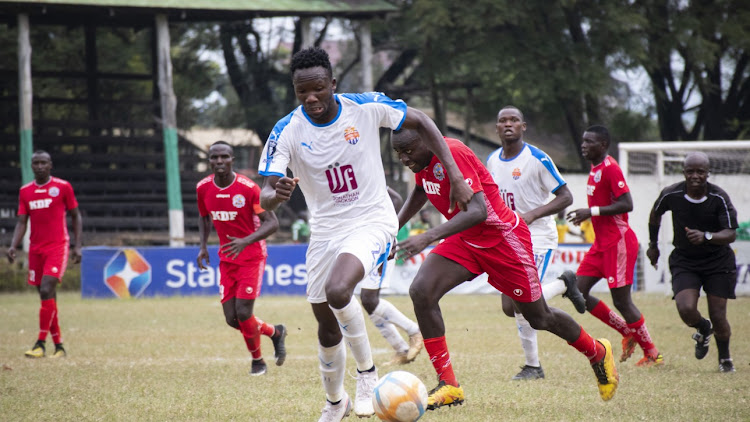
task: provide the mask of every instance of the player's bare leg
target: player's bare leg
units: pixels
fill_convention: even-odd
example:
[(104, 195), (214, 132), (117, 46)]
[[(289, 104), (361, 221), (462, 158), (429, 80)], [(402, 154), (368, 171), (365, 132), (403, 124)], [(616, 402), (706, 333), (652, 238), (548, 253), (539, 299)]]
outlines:
[(428, 395), (428, 409), (432, 410), (442, 406), (460, 404), (464, 401), (464, 392), (454, 374), (445, 337), (445, 327), (439, 304), (440, 299), (450, 290), (467, 280), (473, 279), (476, 275), (455, 262), (433, 253), (428, 255), (410, 286), (410, 294), (421, 333), (424, 337), (424, 346), (438, 375), (438, 384)]

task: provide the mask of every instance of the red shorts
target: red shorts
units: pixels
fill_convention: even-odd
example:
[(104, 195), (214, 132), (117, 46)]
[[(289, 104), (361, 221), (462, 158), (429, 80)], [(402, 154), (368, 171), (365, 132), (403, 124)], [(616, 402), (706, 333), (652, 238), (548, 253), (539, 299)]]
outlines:
[(618, 242), (606, 248), (600, 248), (593, 246), (585, 255), (577, 271), (577, 275), (602, 278), (606, 278), (610, 289), (633, 285), (634, 271), (638, 253), (638, 242), (635, 234), (630, 228)]
[(42, 277), (47, 275), (58, 279), (58, 283), (61, 283), (67, 264), (69, 249), (69, 245), (66, 243), (58, 247), (42, 250), (30, 250), (28, 255), (29, 269), (28, 284), (36, 286), (40, 285)]
[(520, 224), (513, 229), (504, 232), (495, 246), (484, 248), (473, 246), (455, 235), (449, 237), (435, 247), (432, 252), (458, 263), (474, 274), (481, 274), (485, 272), (488, 274), (488, 281), (493, 287), (509, 297), (519, 302), (534, 302), (540, 298), (542, 292), (534, 257), (529, 231), (525, 224)]
[(221, 261), (219, 266), (220, 276), (220, 288), (221, 304), (232, 298), (245, 299), (256, 299), (260, 294), (266, 261), (265, 256), (260, 260), (238, 264), (233, 262)]

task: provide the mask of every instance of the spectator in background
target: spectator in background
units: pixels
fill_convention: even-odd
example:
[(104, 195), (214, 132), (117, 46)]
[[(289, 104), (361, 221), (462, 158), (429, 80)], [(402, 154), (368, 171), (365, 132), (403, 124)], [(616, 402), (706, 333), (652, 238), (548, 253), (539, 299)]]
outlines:
[[(703, 152), (688, 154), (684, 161), (684, 171), (685, 181), (666, 187), (655, 202), (650, 215), (649, 224), (650, 241), (647, 255), (652, 265), (656, 267), (660, 254), (658, 246), (658, 235), (662, 214), (671, 210), (674, 236), (673, 241), (674, 249), (669, 258), (669, 264), (676, 307), (683, 323), (698, 330), (692, 337), (695, 341), (695, 357), (702, 360), (708, 352), (711, 337), (715, 330), (720, 373), (736, 372), (729, 351), (731, 328), (726, 315), (728, 299), (735, 299), (735, 288), (737, 280), (735, 255), (729, 244), (735, 241), (738, 224), (736, 211), (727, 193), (719, 187), (707, 182), (709, 175), (709, 159)], [(703, 317), (698, 309), (701, 286), (706, 294), (710, 320)]]
[(305, 210), (299, 212), (298, 217), (293, 223), (291, 227), (292, 235), (292, 240), (296, 243), (308, 243), (310, 234), (310, 229), (308, 221), (308, 212)]
[(59, 323), (56, 295), (57, 285), (61, 283), (67, 264), (70, 245), (65, 213), (71, 216), (74, 236), (73, 263), (78, 264), (81, 260), (81, 244), (82, 220), (72, 186), (67, 181), (51, 176), (52, 163), (50, 155), (46, 151), (38, 150), (31, 156), (31, 165), (35, 180), (20, 188), (19, 194), (18, 217), (10, 247), (7, 251), (8, 262), (13, 263), (16, 258), (16, 250), (21, 243), (29, 222), (31, 227), (28, 261), (29, 272), (28, 283), (37, 287), (41, 302), (39, 313), (39, 328), (38, 339), (31, 349), (25, 352), (25, 356), (31, 358), (40, 358), (45, 356), (45, 342), (49, 332), (55, 345), (55, 352), (49, 357), (58, 358), (66, 356)]
[(251, 375), (255, 376), (265, 374), (267, 369), (261, 350), (261, 334), (271, 338), (275, 351), (275, 359), (277, 367), (284, 363), (286, 355), (285, 345), (286, 329), (283, 324), (270, 325), (256, 317), (253, 310), (255, 300), (260, 294), (267, 255), (265, 239), (278, 229), (278, 221), (274, 212), (263, 210), (260, 206), (260, 187), (246, 176), (233, 172), (233, 148), (225, 141), (218, 141), (209, 148), (208, 154), (209, 164), (213, 173), (197, 183), (197, 199), (200, 216), (199, 223), (200, 249), (197, 258), (197, 266), (203, 271), (209, 262), (207, 243), (212, 224), (216, 230), (221, 246), (219, 251), (220, 289), (222, 307), (227, 324), (241, 332), (248, 350), (252, 354)]
[(411, 224), (411, 228), (408, 235), (414, 236), (423, 233), (431, 228), (432, 224), (430, 220), (431, 210), (426, 208), (419, 211), (419, 217), (416, 221)]

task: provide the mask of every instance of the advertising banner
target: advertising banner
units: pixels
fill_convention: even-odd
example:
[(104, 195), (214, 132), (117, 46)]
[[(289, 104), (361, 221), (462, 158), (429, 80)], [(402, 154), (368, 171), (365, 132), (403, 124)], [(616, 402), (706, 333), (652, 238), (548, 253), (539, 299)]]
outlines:
[[(218, 246), (208, 247), (210, 258), (209, 269), (201, 271), (198, 267), (196, 260), (199, 251), (198, 247), (173, 248), (169, 247), (141, 247), (133, 248), (89, 247), (83, 248), (83, 256), (81, 266), (81, 293), (83, 298), (127, 298), (184, 295), (219, 295), (219, 267)], [(267, 262), (260, 295), (304, 295), (306, 288), (305, 253), (308, 245), (273, 245), (268, 247), (269, 256)]]

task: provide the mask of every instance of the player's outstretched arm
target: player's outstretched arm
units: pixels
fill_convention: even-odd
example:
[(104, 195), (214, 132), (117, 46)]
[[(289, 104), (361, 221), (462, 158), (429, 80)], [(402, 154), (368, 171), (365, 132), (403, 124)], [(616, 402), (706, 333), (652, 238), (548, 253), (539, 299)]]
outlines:
[(459, 212), (450, 220), (426, 231), (418, 235), (410, 237), (396, 245), (395, 249), (397, 258), (402, 259), (407, 259), (421, 252), (422, 250), (435, 241), (445, 238), (474, 226), (486, 220), (487, 216), (487, 211), (484, 193), (480, 191), (474, 194), (465, 211)]
[(297, 177), (293, 178), (276, 176), (271, 175), (264, 178), (260, 200), (261, 206), (264, 210), (271, 211), (275, 211), (281, 203), (289, 200), (299, 180)]
[(428, 149), (434, 153), (442, 164), (449, 178), (451, 186), (450, 195), (451, 206), (448, 212), (452, 212), (456, 203), (461, 211), (466, 211), (468, 204), (471, 200), (474, 193), (465, 181), (462, 174), (449, 150), (448, 146), (439, 130), (433, 121), (425, 114), (419, 110), (407, 106), (407, 112), (402, 127), (417, 130), (420, 135), (420, 139), (424, 142)]
[[(575, 225), (579, 225), (584, 221), (590, 218), (594, 215), (607, 216), (627, 213), (633, 210), (633, 204), (632, 197), (628, 191), (616, 198), (612, 204), (606, 206), (587, 208), (582, 208), (572, 211), (567, 214), (567, 220)], [(596, 214), (592, 209), (596, 208)]]
[(416, 186), (409, 195), (405, 203), (400, 209), (398, 214), (399, 224), (399, 228), (403, 227), (417, 212), (419, 212), (426, 203), (428, 199), (424, 190), (420, 186)]

